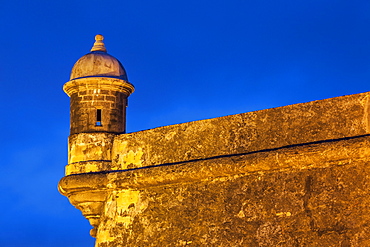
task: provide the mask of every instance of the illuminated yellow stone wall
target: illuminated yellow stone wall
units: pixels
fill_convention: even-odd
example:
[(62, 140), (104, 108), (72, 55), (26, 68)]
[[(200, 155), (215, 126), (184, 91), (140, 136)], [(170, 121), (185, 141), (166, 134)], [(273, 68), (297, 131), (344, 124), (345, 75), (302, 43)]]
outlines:
[(73, 205), (79, 208), (94, 228), (90, 234), (96, 238), (96, 247), (141, 246), (364, 246), (370, 246), (370, 173), (369, 169), (370, 159), (369, 93), (358, 94), (265, 110), (157, 128), (149, 130), (126, 134), (82, 133), (70, 137), (70, 155), (65, 177), (59, 183), (59, 191), (68, 197)]

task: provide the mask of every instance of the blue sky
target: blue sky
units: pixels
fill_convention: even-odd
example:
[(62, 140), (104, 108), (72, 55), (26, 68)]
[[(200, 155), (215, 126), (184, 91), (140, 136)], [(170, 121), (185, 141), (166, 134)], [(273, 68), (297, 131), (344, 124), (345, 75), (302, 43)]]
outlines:
[(80, 57), (89, 52), (96, 34), (103, 33), (108, 53), (118, 58), (126, 68), (130, 82), (135, 85), (136, 91), (130, 98), (127, 120), (127, 131), (132, 132), (167, 125), (203, 119), (364, 92), (370, 89), (370, 1), (314, 0), (308, 1), (286, 0), (279, 1), (265, 0), (252, 1), (242, 0), (208, 0), (166, 1), (162, 0), (112, 1), (86, 1), (56, 0), (50, 1), (0, 0), (0, 43), (2, 54), (0, 61), (0, 89), (2, 132), (0, 190), (2, 201), (1, 205), (0, 246), (70, 246), (93, 246), (94, 239), (89, 236), (90, 227), (79, 211), (71, 206), (66, 198), (57, 192), (57, 183), (64, 174), (64, 167), (67, 161), (67, 139), (69, 132), (69, 98), (62, 90), (63, 84), (68, 81), (72, 66)]

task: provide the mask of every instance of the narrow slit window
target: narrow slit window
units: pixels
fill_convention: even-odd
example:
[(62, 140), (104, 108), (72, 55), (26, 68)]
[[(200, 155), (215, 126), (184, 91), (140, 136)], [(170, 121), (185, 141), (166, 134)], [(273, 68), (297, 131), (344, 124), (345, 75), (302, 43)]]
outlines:
[(97, 109), (96, 112), (96, 126), (102, 126), (102, 111), (101, 109)]

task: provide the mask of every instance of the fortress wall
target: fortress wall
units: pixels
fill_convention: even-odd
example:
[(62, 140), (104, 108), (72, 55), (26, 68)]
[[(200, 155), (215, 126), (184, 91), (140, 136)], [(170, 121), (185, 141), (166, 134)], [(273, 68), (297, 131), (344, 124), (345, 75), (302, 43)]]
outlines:
[(111, 166), (96, 166), (94, 172), (86, 173), (80, 168), (80, 173), (64, 177), (59, 184), (59, 190), (70, 199), (71, 203), (80, 209), (94, 227), (91, 234), (96, 237), (96, 247), (139, 246), (340, 246), (370, 246), (370, 204), (370, 184), (369, 180), (370, 144), (368, 109), (369, 92), (301, 104), (187, 123), (116, 136), (114, 140), (111, 154), (112, 162)]

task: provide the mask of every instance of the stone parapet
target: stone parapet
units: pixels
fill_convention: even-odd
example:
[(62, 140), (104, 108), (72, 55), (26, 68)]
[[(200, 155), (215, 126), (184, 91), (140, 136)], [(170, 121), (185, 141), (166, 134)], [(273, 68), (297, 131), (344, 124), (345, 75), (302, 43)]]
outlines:
[[(70, 153), (69, 164), (74, 163), (81, 157), (85, 160), (95, 160), (91, 157), (101, 152), (94, 149), (102, 147), (104, 158), (98, 160), (112, 160), (110, 166), (105, 163), (81, 166), (71, 165), (67, 168), (68, 174), (123, 170), (189, 161), (233, 154), (246, 154), (263, 150), (274, 149), (291, 145), (310, 143), (365, 135), (370, 133), (369, 116), (369, 92), (360, 94), (352, 95), (258, 111), (173, 125), (126, 134), (113, 135), (98, 145), (94, 142), (79, 140), (70, 142)], [(96, 139), (100, 135), (96, 133), (83, 133), (77, 138), (84, 138), (91, 135)], [(71, 140), (76, 139), (72, 134)]]
[(233, 154), (245, 154), (258, 151), (278, 148), (293, 145), (365, 135), (370, 133), (369, 122), (369, 92), (360, 94), (351, 95), (323, 100), (240, 114), (168, 126), (127, 134), (117, 135), (114, 140), (112, 152), (112, 170), (121, 170), (138, 168), (189, 161)]

